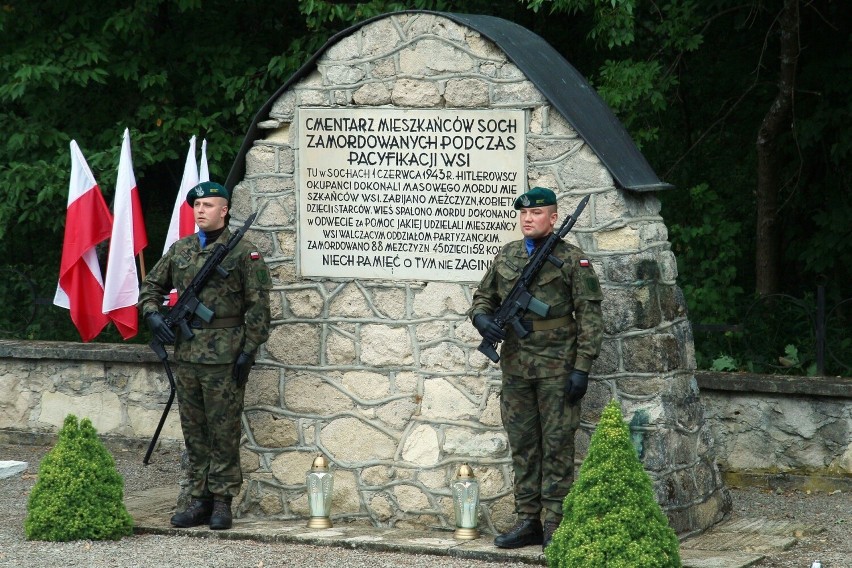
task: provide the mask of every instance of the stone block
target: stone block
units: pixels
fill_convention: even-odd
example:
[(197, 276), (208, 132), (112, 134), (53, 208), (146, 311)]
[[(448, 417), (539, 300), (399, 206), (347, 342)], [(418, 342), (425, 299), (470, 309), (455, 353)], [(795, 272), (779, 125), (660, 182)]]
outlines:
[(276, 172), (276, 154), (273, 147), (261, 144), (256, 144), (246, 153), (245, 161), (246, 175), (249, 176)]
[(422, 467), (429, 467), (434, 465), (439, 461), (440, 453), (438, 434), (434, 427), (428, 424), (421, 424), (414, 427), (407, 435), (403, 441), (401, 456), (407, 462), (415, 464)]
[(367, 400), (385, 398), (389, 393), (389, 380), (386, 375), (367, 371), (352, 371), (343, 374), (341, 380), (342, 386), (359, 398)]
[(489, 102), (489, 84), (479, 79), (469, 78), (462, 78), (460, 79), (449, 79), (446, 84), (444, 92), (444, 96), (447, 106), (457, 108), (461, 108), (470, 107), (474, 108), (487, 106)]
[(341, 39), (324, 52), (323, 57), (324, 61), (348, 61), (360, 58), (361, 55), (358, 35), (351, 35)]
[(396, 451), (397, 441), (383, 431), (377, 428), (368, 422), (354, 417), (342, 417), (330, 421), (322, 428), (319, 436), (323, 447), (328, 451), (332, 460), (347, 463), (352, 463), (393, 458)]
[(401, 43), (402, 39), (397, 28), (390, 19), (384, 19), (372, 23), (362, 29), (361, 42), (362, 56), (378, 56), (389, 52), (395, 49)]
[(399, 399), (386, 403), (375, 409), (375, 413), (376, 417), (388, 426), (401, 432), (411, 420), (418, 410), (418, 406), (412, 396), (411, 398)]
[(0, 479), (6, 479), (18, 475), (27, 470), (28, 463), (26, 462), (11, 460), (0, 460)]
[(400, 510), (404, 512), (417, 512), (430, 508), (430, 503), (426, 494), (416, 486), (405, 484), (402, 484), (393, 486), (393, 492)]
[(566, 140), (562, 139), (536, 138), (532, 138), (527, 141), (527, 155), (530, 162), (551, 162), (557, 159), (563, 159), (582, 147), (583, 142), (576, 139), (570, 139)]
[(441, 73), (456, 73), (470, 71), (473, 67), (473, 59), (464, 51), (447, 42), (433, 39), (424, 39), (399, 52), (399, 62), (400, 74), (414, 76), (429, 76)]
[(379, 106), (391, 103), (391, 92), (387, 85), (380, 82), (368, 83), (361, 86), (356, 89), (353, 94), (353, 102), (358, 105), (367, 106)]
[(492, 105), (503, 106), (535, 106), (546, 102), (540, 91), (536, 88), (532, 82), (526, 81), (520, 81), (511, 83), (499, 83), (494, 85), (492, 96)]
[(301, 324), (282, 324), (273, 326), (269, 339), (266, 344), (266, 349), (271, 358), (285, 365), (317, 365), (319, 361), (320, 336), (319, 331), (319, 326), (311, 324), (299, 323)]
[(479, 415), (479, 406), (469, 399), (450, 382), (442, 378), (435, 378), (424, 381), (424, 392), (421, 407), (421, 415), (425, 418), (436, 419), (449, 418), (457, 420), (474, 419)]
[(681, 365), (680, 347), (674, 337), (669, 334), (650, 335), (629, 337), (623, 340), (624, 369), (628, 372), (661, 372), (676, 369)]
[(508, 452), (508, 441), (506, 435), (503, 431), (496, 431), (478, 432), (472, 429), (456, 427), (448, 427), (445, 432), (442, 450), (445, 454), (462, 456), (494, 458), (506, 456)]
[(330, 383), (332, 376), (307, 373), (295, 373), (286, 377), (284, 383), (283, 397), (284, 407), (291, 412), (311, 414), (321, 416), (330, 416), (336, 413), (353, 409), (355, 405), (351, 398)]
[[(288, 91), (283, 94), (274, 102), (270, 111), (270, 117), (279, 119), (288, 122), (293, 120), (295, 113), (295, 109), (296, 97), (294, 91)], [(318, 79), (319, 77), (319, 72), (314, 72)]]
[(365, 71), (361, 66), (355, 65), (329, 65), (324, 68), (325, 77), (329, 84), (336, 85), (351, 85), (357, 83), (363, 79), (366, 75)]
[(395, 82), (392, 91), (391, 100), (394, 105), (406, 107), (423, 108), (429, 108), (438, 107), (443, 100), (436, 84), (430, 81), (423, 81), (412, 79), (400, 79)]
[(638, 233), (635, 229), (628, 227), (622, 227), (616, 229), (598, 232), (594, 234), (596, 249), (602, 251), (623, 251), (630, 252), (638, 250), (641, 245)]
[(38, 416), (38, 421), (59, 428), (63, 425), (65, 417), (74, 413), (80, 420), (88, 417), (99, 434), (114, 434), (123, 426), (122, 419), (122, 404), (117, 394), (110, 392), (97, 392), (79, 396), (75, 396), (57, 392), (47, 392), (42, 395), (40, 412)]
[(289, 418), (265, 411), (246, 411), (245, 416), (254, 444), (267, 448), (284, 448), (298, 444), (298, 436), (295, 422)]
[(441, 342), (431, 347), (423, 348), (420, 353), (420, 364), (423, 369), (429, 371), (451, 371), (455, 369), (464, 368), (465, 354), (463, 350), (452, 342)]
[(377, 286), (370, 289), (372, 304), (380, 317), (396, 320), (403, 319), (406, 315), (406, 291), (404, 287), (391, 287)]
[(266, 226), (285, 226), (292, 225), (295, 219), (295, 210), (293, 206), (293, 196), (280, 196), (275, 198), (270, 198), (266, 203), (265, 207), (262, 209), (258, 218), (258, 224)]
[(298, 318), (314, 318), (318, 317), (322, 314), (325, 304), (324, 299), (317, 289), (298, 289), (297, 290), (285, 291), (284, 296), (292, 314)]
[(413, 363), (413, 353), (410, 336), (407, 327), (395, 327), (369, 324), (361, 326), (361, 360), (363, 364), (377, 366), (390, 366), (409, 365)]
[(365, 318), (372, 317), (373, 313), (361, 289), (356, 284), (348, 284), (330, 298), (328, 304), (328, 316), (332, 318)]
[(423, 288), (415, 293), (413, 304), (414, 317), (421, 317), (450, 315), (464, 315), (470, 306), (470, 302), (465, 295), (463, 287), (459, 284), (440, 282), (428, 282)]

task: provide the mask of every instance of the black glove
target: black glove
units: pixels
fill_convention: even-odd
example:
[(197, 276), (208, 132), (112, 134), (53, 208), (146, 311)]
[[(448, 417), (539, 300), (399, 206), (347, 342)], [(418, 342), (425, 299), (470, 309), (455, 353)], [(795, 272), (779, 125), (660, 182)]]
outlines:
[(243, 387), (247, 383), (250, 370), (254, 363), (254, 359), (253, 355), (246, 352), (241, 352), (238, 356), (234, 364), (233, 371), (233, 378), (239, 387)]
[(477, 314), (474, 318), (472, 323), (484, 339), (494, 344), (504, 340), (506, 336), (505, 331), (496, 324), (493, 315), (485, 314)]
[(588, 373), (575, 369), (569, 374), (565, 387), (565, 394), (568, 405), (573, 406), (577, 404), (583, 397), (586, 393), (588, 384)]
[(158, 312), (152, 312), (147, 315), (145, 319), (155, 338), (163, 344), (173, 344), (176, 338), (174, 331), (168, 326), (163, 316)]

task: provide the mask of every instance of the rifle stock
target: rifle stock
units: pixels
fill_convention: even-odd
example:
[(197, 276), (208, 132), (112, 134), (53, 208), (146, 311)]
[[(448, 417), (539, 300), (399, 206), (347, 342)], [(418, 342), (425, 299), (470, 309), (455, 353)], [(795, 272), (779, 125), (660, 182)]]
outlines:
[[(550, 306), (534, 297), (529, 291), (529, 287), (546, 262), (550, 262), (556, 266), (561, 268), (563, 261), (553, 255), (555, 248), (573, 227), (589, 200), (588, 194), (580, 202), (572, 215), (568, 216), (560, 227), (558, 231), (551, 233), (542, 245), (537, 248), (524, 267), (519, 278), (496, 311), (494, 317), (494, 322), (503, 329), (510, 324), (519, 338), (525, 337), (531, 332), (525, 328), (521, 321), (526, 312), (530, 311), (543, 318), (547, 316)], [(495, 363), (499, 362), (500, 357), (497, 351), (497, 343), (492, 343), (483, 339), (477, 349)]]

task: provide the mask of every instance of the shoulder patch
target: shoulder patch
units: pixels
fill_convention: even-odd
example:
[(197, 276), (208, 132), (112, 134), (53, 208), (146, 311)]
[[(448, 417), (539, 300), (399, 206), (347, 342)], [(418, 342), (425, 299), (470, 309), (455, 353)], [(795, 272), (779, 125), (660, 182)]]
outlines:
[(251, 251), (253, 252), (250, 252), (249, 256), (252, 261), (255, 261), (260, 259), (260, 255), (259, 252), (255, 251)]

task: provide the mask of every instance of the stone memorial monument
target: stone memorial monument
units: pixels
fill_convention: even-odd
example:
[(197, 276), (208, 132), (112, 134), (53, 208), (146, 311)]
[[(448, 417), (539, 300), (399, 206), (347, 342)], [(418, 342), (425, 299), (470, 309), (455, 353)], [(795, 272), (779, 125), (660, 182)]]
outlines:
[(246, 395), (242, 460), (247, 483), (235, 506), (238, 516), (289, 519), (309, 517), (305, 476), (318, 453), (328, 457), (334, 477), (333, 521), (362, 520), (384, 527), (455, 527), (450, 484), (462, 462), (470, 464), (480, 484), (480, 528), (487, 533), (504, 529), (514, 521), (510, 455), (499, 412), (500, 370), (477, 350), (480, 338), (465, 316), (475, 287), (501, 244), (520, 236), (512, 199), (534, 185), (555, 189), (563, 214), (588, 194), (591, 201), (568, 239), (582, 246), (593, 262), (604, 291), (605, 338), (602, 353), (593, 368), (576, 447), (581, 462), (601, 410), (612, 397), (620, 401), (644, 467), (652, 477), (658, 501), (680, 536), (702, 531), (721, 519), (731, 506), (714, 461), (712, 444), (698, 396), (691, 329), (656, 191), (665, 190), (619, 122), (579, 74), (540, 37), (511, 22), (488, 16), (412, 11), (378, 16), (337, 34), (260, 108), (225, 184), (233, 189), (232, 215), (237, 223), (254, 211), (260, 214), (248, 236), (261, 248), (273, 272), (273, 330), (253, 372)]

